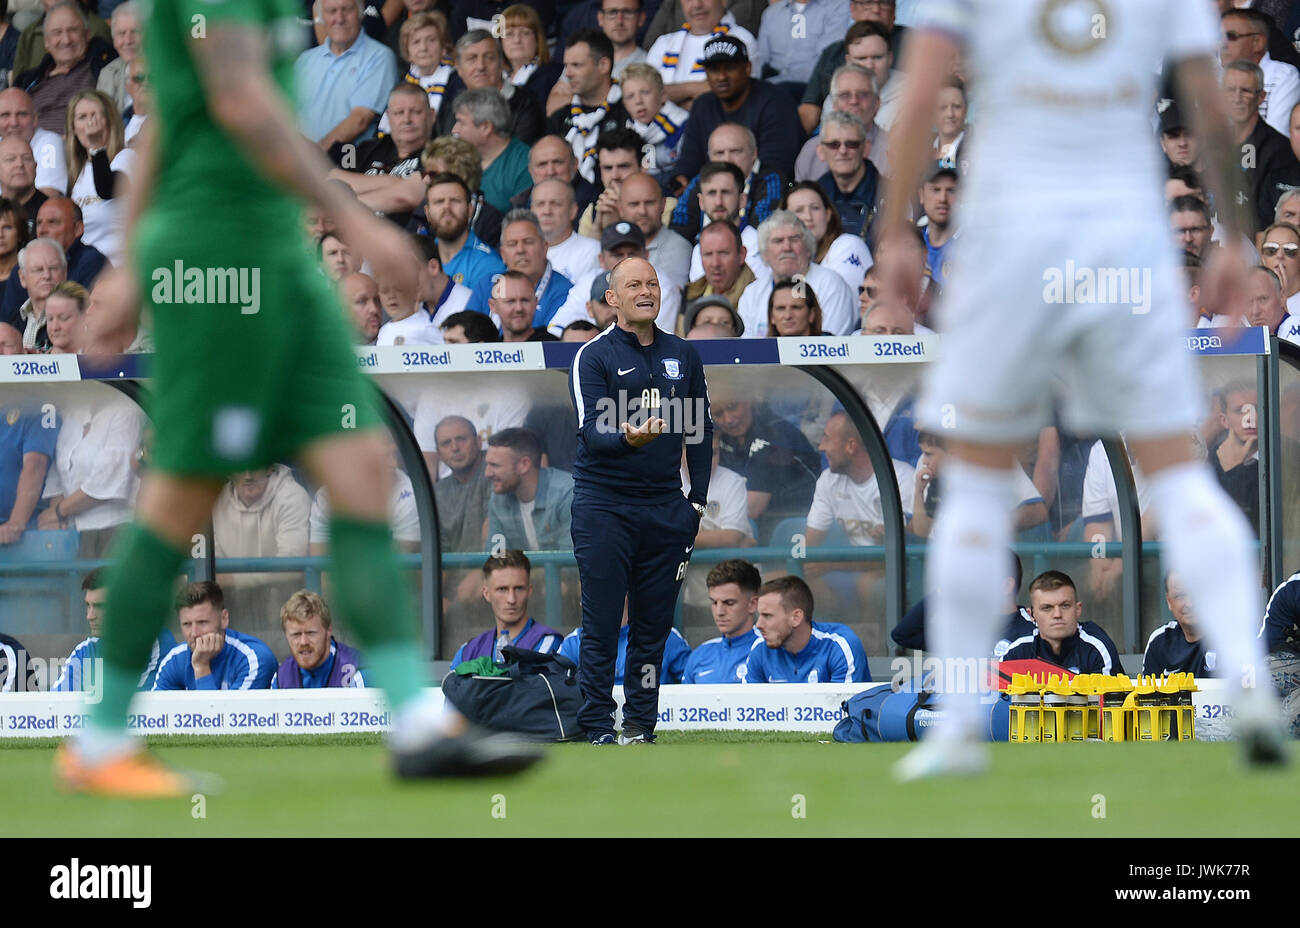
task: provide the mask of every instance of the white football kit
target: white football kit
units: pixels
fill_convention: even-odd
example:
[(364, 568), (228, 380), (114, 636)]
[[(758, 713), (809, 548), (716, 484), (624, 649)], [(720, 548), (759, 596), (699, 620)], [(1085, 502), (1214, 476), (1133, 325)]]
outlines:
[(969, 142), (971, 171), (963, 180), (963, 236), (954, 245), (954, 270), (939, 311), (945, 349), (933, 369), (919, 417), (929, 426), (971, 440), (1004, 444), (1031, 438), (1049, 421), (1053, 377), (1062, 373), (1067, 386), (1061, 398), (1066, 424), (1082, 434), (1119, 428), (1139, 436), (1161, 436), (1193, 427), (1204, 405), (1193, 361), (1177, 340), (1188, 316), (1179, 262), (1168, 238), (1160, 154), (1149, 127), (1160, 61), (1214, 55), (1220, 32), (1208, 2), (1183, 0), (930, 0), (919, 10), (921, 24), (950, 33), (966, 45), (973, 86), (979, 87), (980, 127)]

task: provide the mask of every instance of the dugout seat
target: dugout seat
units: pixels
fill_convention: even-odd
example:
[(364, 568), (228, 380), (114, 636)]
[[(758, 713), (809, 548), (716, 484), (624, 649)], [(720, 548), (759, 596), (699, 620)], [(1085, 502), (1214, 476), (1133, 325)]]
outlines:
[[(68, 630), (69, 619), (80, 615), (79, 589), (81, 576), (47, 572), (12, 573), (0, 573), (0, 626), (9, 634), (62, 632)], [(51, 531), (27, 531), (17, 544), (0, 546), (0, 565), (44, 565), (77, 560), (80, 534), (74, 530)]]

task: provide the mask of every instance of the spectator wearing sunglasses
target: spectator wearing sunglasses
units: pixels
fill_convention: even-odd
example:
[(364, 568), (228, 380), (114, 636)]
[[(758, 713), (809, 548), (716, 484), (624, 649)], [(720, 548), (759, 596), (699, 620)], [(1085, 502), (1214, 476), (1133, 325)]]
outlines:
[(868, 131), (861, 119), (851, 113), (831, 111), (822, 118), (818, 153), (828, 165), (828, 171), (817, 180), (829, 196), (840, 217), (844, 233), (867, 238), (875, 210), (880, 180), (879, 170), (867, 159), (865, 146)]
[(1300, 229), (1288, 223), (1277, 223), (1265, 229), (1260, 251), (1262, 265), (1274, 272), (1280, 282), (1287, 312), (1300, 318)]

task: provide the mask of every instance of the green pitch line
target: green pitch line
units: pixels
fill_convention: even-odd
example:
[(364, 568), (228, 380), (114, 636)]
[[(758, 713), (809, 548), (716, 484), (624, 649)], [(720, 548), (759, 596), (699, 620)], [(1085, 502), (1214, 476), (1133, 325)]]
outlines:
[(226, 782), (223, 792), (190, 801), (112, 802), (59, 794), (50, 778), (51, 742), (8, 745), (0, 771), (0, 795), (24, 797), (6, 810), (6, 827), (14, 833), (42, 836), (111, 835), (233, 836), (614, 835), (689, 836), (902, 836), (1295, 836), (1300, 830), (1296, 818), (1276, 814), (1293, 803), (1295, 770), (1260, 774), (1244, 772), (1232, 744), (995, 746), (992, 772), (984, 778), (896, 786), (888, 768), (909, 746), (823, 744), (814, 736), (783, 733), (667, 733), (656, 746), (594, 748), (582, 743), (549, 746), (547, 762), (521, 778), (449, 783), (398, 784), (388, 776), (378, 736), (346, 735), (305, 740), (266, 736), (201, 739), (178, 737), (151, 739), (161, 757), (178, 766), (217, 773)]

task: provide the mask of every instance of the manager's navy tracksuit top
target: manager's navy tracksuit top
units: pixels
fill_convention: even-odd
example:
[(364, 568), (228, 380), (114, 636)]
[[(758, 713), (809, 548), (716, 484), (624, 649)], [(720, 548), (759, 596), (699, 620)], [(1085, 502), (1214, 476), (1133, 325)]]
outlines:
[[(683, 441), (681, 430), (664, 434), (639, 449), (633, 449), (619, 429), (630, 412), (635, 413), (646, 390), (659, 389), (660, 411), (686, 406), (684, 400), (702, 398), (703, 421), (694, 423), (701, 431), (699, 441), (685, 445), (691, 485), (690, 502), (706, 505), (711, 472), (713, 427), (708, 408), (703, 364), (690, 342), (656, 328), (653, 343), (642, 347), (635, 334), (613, 324), (580, 348), (571, 367), (570, 390), (576, 411), (579, 434), (574, 470), (575, 496), (579, 494), (649, 503), (680, 492), (680, 465)], [(670, 429), (674, 423), (662, 412)]]

